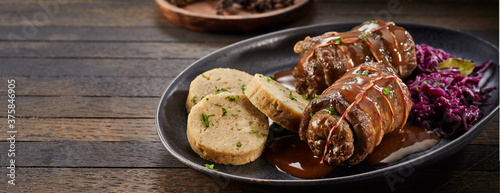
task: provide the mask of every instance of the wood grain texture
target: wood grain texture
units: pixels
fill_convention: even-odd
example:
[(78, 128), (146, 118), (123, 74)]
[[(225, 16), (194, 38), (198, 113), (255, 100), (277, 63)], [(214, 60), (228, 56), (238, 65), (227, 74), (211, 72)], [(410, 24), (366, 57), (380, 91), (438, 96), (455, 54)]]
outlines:
[[(140, 28), (134, 27), (91, 27), (69, 26), (42, 26), (37, 28), (37, 32), (35, 36), (28, 38), (18, 40), (21, 41), (110, 41), (143, 42), (185, 42), (186, 40), (190, 42), (223, 42), (230, 43), (252, 37), (251, 33), (244, 35), (235, 35), (217, 34), (203, 33), (192, 31), (188, 31), (182, 28), (164, 27), (144, 27)], [(22, 35), (23, 29), (26, 26), (0, 26), (0, 40), (6, 41), (10, 40), (8, 34), (11, 33)]]
[(0, 42), (0, 47), (7, 48), (0, 50), (0, 57), (11, 58), (88, 58), (121, 59), (125, 58), (144, 59), (198, 59), (226, 45), (225, 44), (213, 43), (156, 43), (148, 42), (144, 43), (128, 42), (115, 42), (111, 43), (105, 42), (22, 42)]
[(401, 179), (403, 182), (396, 181), (389, 182), (394, 184), (394, 189), (398, 192), (470, 192), (494, 192), (498, 191), (498, 183), (494, 182), (499, 180), (499, 171), (491, 172), (458, 172), (442, 173), (438, 171), (425, 171), (421, 172), (415, 172), (415, 174), (407, 178)]
[[(82, 97), (70, 96), (66, 97), (62, 96), (60, 97), (16, 97), (16, 116), (19, 117), (42, 118), (52, 117), (69, 118), (124, 118), (154, 118), (155, 116), (157, 106), (159, 102), (159, 98), (117, 97)], [(4, 104), (7, 105), (7, 97), (0, 97), (0, 104)], [(0, 116), (7, 117), (7, 111), (0, 111)]]
[[(138, 142), (159, 142), (159, 138), (156, 129), (155, 120), (151, 118), (149, 119), (99, 119), (77, 118), (18, 118), (16, 121), (17, 128), (19, 128), (19, 132), (17, 134), (17, 141), (28, 141), (32, 142), (55, 141), (99, 141), (104, 142), (115, 141)], [(7, 122), (7, 118), (0, 118), (0, 122)], [(2, 137), (2, 141), (6, 141)]]
[[(101, 141), (87, 142), (64, 141), (60, 142), (16, 142), (16, 166), (23, 167), (88, 167), (111, 168), (124, 168), (122, 167), (132, 168), (136, 167), (140, 168), (163, 167), (161, 168), (172, 167), (186, 167), (184, 165), (171, 156), (160, 142), (99, 142)], [(8, 158), (2, 155), (1, 166), (8, 166)], [(0, 142), (0, 146), (4, 149), (8, 149), (9, 142)]]
[(499, 142), (499, 119), (497, 116), (488, 126), (485, 130), (486, 131), (481, 132), (471, 143), (472, 144), (498, 144)]
[[(160, 97), (174, 78), (175, 77), (160, 77), (156, 78), (144, 77), (10, 77), (11, 79), (15, 79), (17, 83), (16, 94), (20, 96), (90, 96), (109, 97), (113, 96), (128, 97)], [(0, 94), (1, 95), (7, 96), (7, 90), (1, 89)]]
[(147, 168), (143, 169), (139, 168), (118, 168), (114, 169), (92, 168), (20, 168), (18, 171), (18, 185), (6, 187), (6, 183), (0, 183), (1, 188), (9, 192), (66, 192), (70, 190), (74, 192), (168, 192), (201, 192), (205, 191), (214, 192), (242, 192), (234, 187), (225, 187), (221, 186), (214, 180), (190, 169), (175, 169)]
[[(331, 187), (316, 186), (312, 187), (270, 187), (236, 183), (230, 180), (217, 178), (203, 175), (191, 169), (179, 168), (170, 169), (152, 168), (141, 169), (135, 168), (117, 168), (113, 169), (93, 168), (19, 168), (17, 186), (8, 186), (4, 183), (0, 184), (7, 192), (36, 192), (40, 191), (61, 192), (73, 191), (96, 192), (219, 192), (224, 193), (257, 192), (317, 192), (331, 190)], [(412, 175), (401, 179), (401, 181), (381, 181), (377, 183), (367, 183), (363, 186), (356, 184), (350, 184), (342, 186), (336, 186), (335, 190), (343, 191), (362, 192), (368, 191), (373, 192), (404, 192), (417, 193), (434, 191), (437, 186), (439, 192), (477, 192), (495, 192), (499, 185), (493, 181), (498, 181), (499, 172), (453, 172), (445, 174), (432, 171), (418, 171)]]
[(36, 59), (22, 58), (16, 59), (8, 58), (0, 59), (0, 64), (4, 69), (0, 71), (0, 77), (5, 77), (10, 78), (18, 76), (43, 77), (63, 77), (72, 76), (113, 77), (175, 77), (196, 60), (192, 59), (171, 59), (167, 60), (149, 59), (82, 59), (78, 58), (70, 59)]
[[(157, 8), (153, 1), (145, 2), (126, 2), (100, 1), (96, 2), (74, 1), (59, 1), (60, 3), (54, 3), (58, 1), (49, 1), (59, 8), (45, 12), (37, 2), (25, 2), (17, 1), (5, 3), (9, 6), (0, 6), (0, 12), (5, 21), (1, 23), (8, 26), (17, 25), (46, 26), (51, 26), (55, 25), (64, 26), (98, 26), (117, 27), (132, 26), (136, 27), (161, 26), (174, 26), (164, 18), (157, 10)], [(48, 19), (36, 19), (34, 15), (37, 13), (46, 14)]]

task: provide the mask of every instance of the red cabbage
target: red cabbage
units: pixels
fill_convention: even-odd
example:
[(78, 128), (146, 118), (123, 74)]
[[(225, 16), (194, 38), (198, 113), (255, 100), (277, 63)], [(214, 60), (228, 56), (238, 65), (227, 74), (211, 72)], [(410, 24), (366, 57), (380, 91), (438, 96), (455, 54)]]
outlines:
[(417, 68), (415, 76), (406, 82), (412, 96), (413, 106), (410, 113), (409, 122), (413, 124), (426, 127), (435, 131), (444, 137), (455, 137), (469, 129), (480, 120), (483, 115), (481, 111), (477, 106), (484, 105), (490, 91), (496, 88), (479, 89), (478, 84), (487, 69), (492, 65), (492, 61), (488, 61), (480, 65), (476, 65), (472, 73), (468, 76), (461, 75), (459, 69), (455, 67), (444, 69), (439, 69), (438, 64), (450, 58), (455, 58), (441, 49), (437, 49), (424, 44), (416, 45)]

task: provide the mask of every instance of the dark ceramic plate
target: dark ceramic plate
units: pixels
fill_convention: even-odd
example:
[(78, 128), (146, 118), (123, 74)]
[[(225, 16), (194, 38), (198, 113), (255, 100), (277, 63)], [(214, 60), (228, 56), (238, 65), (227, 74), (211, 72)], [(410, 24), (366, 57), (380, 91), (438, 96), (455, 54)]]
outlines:
[[(320, 179), (305, 179), (297, 178), (281, 172), (266, 162), (262, 156), (254, 162), (241, 166), (215, 165), (216, 171), (205, 168), (204, 164), (209, 162), (200, 158), (190, 147), (186, 135), (187, 114), (185, 108), (185, 103), (190, 82), (198, 75), (207, 70), (218, 67), (227, 67), (242, 70), (251, 74), (260, 73), (271, 75), (277, 72), (291, 69), (300, 57), (292, 51), (294, 44), (308, 36), (320, 35), (328, 31), (347, 31), (359, 23), (347, 23), (345, 24), (333, 24), (310, 26), (290, 29), (260, 36), (236, 43), (221, 49), (197, 61), (182, 72), (169, 86), (162, 97), (157, 111), (156, 120), (157, 129), (161, 140), (171, 155), (190, 167), (224, 183), (231, 181), (253, 183), (265, 185), (291, 186), (340, 184), (350, 182), (365, 181), (395, 175), (431, 164), (450, 156), (463, 148), (481, 132), (498, 113), (499, 106), (498, 89), (494, 90), (488, 101), (490, 105), (481, 107), (485, 114), (482, 120), (466, 133), (453, 140), (442, 140), (434, 147), (426, 151), (410, 155), (399, 161), (388, 166), (376, 167), (361, 164), (360, 166), (345, 169), (334, 172), (328, 177)], [(434, 47), (443, 49), (453, 55), (480, 63), (492, 59), (494, 63), (487, 72), (480, 83), (481, 87), (498, 87), (499, 82), (498, 67), (499, 52), (497, 47), (475, 36), (462, 32), (439, 27), (413, 24), (397, 24), (406, 28), (412, 35), (417, 44), (425, 43)], [(272, 124), (269, 138), (289, 134), (280, 127)]]

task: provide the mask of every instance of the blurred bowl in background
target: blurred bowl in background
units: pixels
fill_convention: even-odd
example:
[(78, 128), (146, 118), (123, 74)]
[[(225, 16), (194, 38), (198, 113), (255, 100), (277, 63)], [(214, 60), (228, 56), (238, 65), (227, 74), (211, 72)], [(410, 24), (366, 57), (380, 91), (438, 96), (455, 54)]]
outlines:
[(201, 1), (193, 3), (183, 7), (178, 7), (165, 0), (155, 0), (155, 1), (161, 12), (165, 17), (175, 24), (186, 28), (192, 30), (204, 32), (221, 33), (234, 33), (249, 32), (261, 29), (271, 28), (280, 26), (292, 21), (305, 14), (312, 0), (295, 0), (294, 5), (278, 9), (260, 13), (254, 12), (249, 12), (244, 10), (233, 8), (224, 11), (224, 15), (217, 15), (215, 7), (216, 1)]

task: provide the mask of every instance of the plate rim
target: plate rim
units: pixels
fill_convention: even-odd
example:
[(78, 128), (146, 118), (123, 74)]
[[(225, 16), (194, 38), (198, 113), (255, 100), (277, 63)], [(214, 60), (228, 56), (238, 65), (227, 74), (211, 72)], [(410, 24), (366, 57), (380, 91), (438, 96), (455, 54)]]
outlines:
[[(254, 41), (267, 39), (271, 37), (277, 37), (281, 34), (285, 35), (294, 31), (311, 30), (338, 25), (358, 25), (362, 22), (337, 22), (330, 23), (310, 25), (290, 28), (260, 35), (230, 44), (221, 48), (202, 57), (187, 67), (174, 78), (162, 95), (156, 112), (155, 123), (160, 140), (170, 154), (178, 160), (189, 167), (204, 174), (211, 176), (221, 176), (240, 182), (263, 185), (292, 186), (317, 185), (339, 184), (356, 182), (378, 178), (384, 175), (395, 172), (402, 167), (409, 165), (415, 169), (427, 166), (434, 162), (424, 161), (427, 159), (438, 161), (434, 158), (448, 149), (455, 150), (448, 154), (454, 154), (470, 143), (483, 129), (479, 128), (479, 125), (488, 124), (493, 120), (493, 118), (498, 116), (500, 106), (498, 105), (488, 114), (486, 115), (470, 129), (465, 133), (424, 156), (417, 157), (406, 161), (365, 172), (344, 176), (340, 176), (332, 178), (306, 179), (302, 179), (298, 178), (293, 180), (287, 179), (266, 179), (247, 177), (211, 170), (201, 165), (192, 162), (179, 154), (167, 144), (166, 140), (162, 134), (163, 132), (160, 125), (159, 116), (162, 106), (166, 102), (165, 98), (175, 83), (179, 81), (181, 75), (197, 64), (214, 56), (218, 53), (227, 51), (235, 47), (239, 47)], [(484, 43), (499, 52), (499, 48), (485, 40), (468, 32), (438, 26), (416, 23), (394, 22), (401, 27), (409, 26), (421, 28), (433, 28), (437, 30), (444, 30), (465, 35)], [(461, 140), (473, 136), (469, 142), (465, 143), (460, 143)], [(458, 146), (464, 146), (460, 148), (452, 148)], [(493, 64), (498, 66), (500, 64)]]

